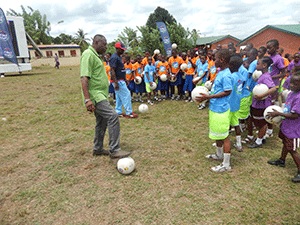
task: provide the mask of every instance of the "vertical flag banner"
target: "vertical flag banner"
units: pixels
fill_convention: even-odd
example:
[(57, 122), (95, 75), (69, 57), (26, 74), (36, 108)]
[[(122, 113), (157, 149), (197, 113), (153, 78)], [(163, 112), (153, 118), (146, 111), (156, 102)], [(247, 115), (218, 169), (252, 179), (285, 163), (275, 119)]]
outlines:
[(156, 24), (160, 32), (162, 40), (164, 45), (165, 51), (167, 56), (170, 56), (171, 54), (172, 48), (171, 46), (171, 42), (167, 28), (164, 22), (156, 22)]
[(17, 59), (15, 54), (11, 37), (8, 27), (8, 24), (4, 13), (2, 9), (0, 7), (0, 57), (2, 57), (8, 61), (17, 64)]

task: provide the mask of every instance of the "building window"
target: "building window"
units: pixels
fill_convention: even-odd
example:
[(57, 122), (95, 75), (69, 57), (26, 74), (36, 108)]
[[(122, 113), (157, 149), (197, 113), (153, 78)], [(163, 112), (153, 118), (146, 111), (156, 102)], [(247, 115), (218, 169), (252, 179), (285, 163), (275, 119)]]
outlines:
[(53, 55), (52, 56), (52, 51), (46, 51), (46, 56), (48, 57), (52, 57)]
[(40, 57), (40, 56), (37, 51), (34, 51), (35, 55), (35, 57), (38, 57), (36, 58)]
[(76, 57), (76, 50), (70, 50), (70, 53), (72, 57)]
[(59, 57), (64, 57), (64, 51), (58, 51)]

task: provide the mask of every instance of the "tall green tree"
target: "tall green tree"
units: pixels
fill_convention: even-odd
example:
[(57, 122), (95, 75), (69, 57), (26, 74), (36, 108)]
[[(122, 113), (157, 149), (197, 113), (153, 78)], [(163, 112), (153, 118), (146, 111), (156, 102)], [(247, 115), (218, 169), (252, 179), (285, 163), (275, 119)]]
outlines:
[(53, 43), (56, 44), (62, 44), (60, 43), (68, 44), (72, 44), (70, 43), (74, 42), (74, 37), (72, 35), (64, 34), (66, 33), (61, 33), (60, 35), (54, 38), (53, 39)]
[(146, 23), (146, 26), (153, 29), (156, 29), (156, 22), (162, 22), (170, 24), (176, 23), (177, 22), (173, 16), (165, 9), (160, 7), (157, 7), (154, 12), (150, 14)]
[(75, 35), (74, 39), (76, 44), (78, 44), (80, 47), (82, 53), (85, 49), (87, 49), (89, 45), (87, 41), (91, 40), (88, 38), (87, 37), (87, 33), (84, 33), (83, 29), (79, 29)]
[(21, 5), (22, 13), (18, 13), (12, 9), (9, 9), (9, 11), (7, 11), (7, 15), (12, 16), (19, 16), (23, 17), (24, 21), (25, 30), (37, 44), (43, 43), (44, 44), (50, 44), (52, 40), (52, 39), (49, 33), (50, 33), (51, 27), (50, 23), (47, 19), (47, 17), (45, 14), (43, 15), (38, 11), (40, 10), (35, 10), (29, 6), (26, 7), (30, 10), (27, 12), (23, 5)]
[(138, 30), (135, 30), (131, 28), (125, 27), (123, 31), (118, 36), (118, 41), (120, 41), (125, 44), (126, 48), (127, 46), (127, 51), (130, 55), (134, 55), (141, 54), (142, 52), (140, 45), (141, 44), (140, 41), (141, 37), (138, 36), (137, 33)]

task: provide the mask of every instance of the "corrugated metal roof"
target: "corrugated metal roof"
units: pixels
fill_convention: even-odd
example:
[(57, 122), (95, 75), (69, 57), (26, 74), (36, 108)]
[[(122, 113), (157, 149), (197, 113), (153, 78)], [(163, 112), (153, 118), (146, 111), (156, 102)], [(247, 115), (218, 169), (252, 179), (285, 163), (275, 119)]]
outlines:
[[(76, 44), (57, 44), (53, 45), (36, 45), (41, 49), (52, 49), (50, 48), (55, 49), (70, 48), (80, 48), (80, 46)], [(33, 46), (29, 45), (28, 44), (28, 49), (33, 49)]]
[(245, 42), (253, 37), (267, 29), (272, 29), (287, 33), (292, 35), (299, 36), (300, 36), (300, 24), (292, 24), (288, 25), (268, 25), (259, 30), (241, 41), (236, 45), (238, 46), (243, 45)]
[(232, 38), (238, 41), (239, 41), (241, 40), (237, 38), (230, 35), (222, 35), (220, 36), (215, 36), (205, 37), (201, 37), (197, 39), (196, 45), (200, 45), (213, 44), (222, 40), (223, 40), (227, 38)]

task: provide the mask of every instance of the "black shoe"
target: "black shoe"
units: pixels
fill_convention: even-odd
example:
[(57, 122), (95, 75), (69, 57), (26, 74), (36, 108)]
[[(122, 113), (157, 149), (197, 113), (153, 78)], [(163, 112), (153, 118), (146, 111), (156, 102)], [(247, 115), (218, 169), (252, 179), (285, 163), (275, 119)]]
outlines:
[(262, 142), (262, 144), (266, 144), (266, 139), (263, 139)]
[(300, 183), (300, 174), (298, 173), (293, 179), (292, 177), (292, 181), (295, 183)]
[(105, 149), (101, 150), (93, 150), (93, 156), (108, 155), (110, 154), (108, 150), (103, 150)]
[[(285, 161), (281, 160), (283, 159), (279, 159), (275, 161), (267, 161), (268, 164), (282, 167), (285, 167)], [(300, 177), (299, 178), (300, 180)]]
[(123, 158), (127, 157), (132, 153), (128, 152), (121, 150), (120, 150), (118, 151), (110, 152), (110, 156), (112, 159), (115, 158)]
[(259, 143), (258, 145), (255, 141), (251, 144), (246, 146), (249, 148), (261, 148), (262, 146), (262, 144), (259, 145)]

